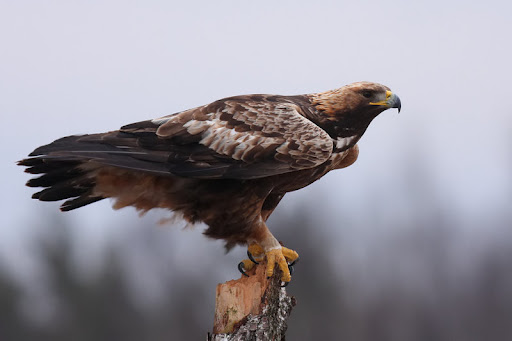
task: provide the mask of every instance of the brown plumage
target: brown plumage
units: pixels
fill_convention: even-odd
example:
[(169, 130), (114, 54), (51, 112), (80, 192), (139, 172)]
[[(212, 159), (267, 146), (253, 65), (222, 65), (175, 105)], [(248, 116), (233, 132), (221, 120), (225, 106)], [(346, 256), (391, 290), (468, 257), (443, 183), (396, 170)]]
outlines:
[(295, 96), (263, 95), (248, 95), (225, 98), (203, 106), (155, 119), (127, 125), (116, 131), (97, 134), (65, 137), (38, 148), (18, 164), (28, 167), (27, 172), (42, 175), (29, 181), (28, 186), (46, 188), (32, 196), (43, 201), (67, 200), (60, 206), (63, 211), (71, 210), (105, 198), (115, 198), (114, 208), (133, 206), (142, 212), (158, 207), (181, 213), (188, 222), (204, 222), (209, 226), (205, 233), (208, 237), (224, 239), (229, 247), (238, 244), (258, 244), (265, 253), (282, 248), (266, 227), (265, 222), (285, 193), (302, 188), (317, 180), (331, 170), (350, 166), (358, 157), (357, 143), (373, 119), (381, 112), (391, 107), (400, 109), (400, 100), (385, 86), (375, 83), (359, 82), (334, 90), (321, 93)]

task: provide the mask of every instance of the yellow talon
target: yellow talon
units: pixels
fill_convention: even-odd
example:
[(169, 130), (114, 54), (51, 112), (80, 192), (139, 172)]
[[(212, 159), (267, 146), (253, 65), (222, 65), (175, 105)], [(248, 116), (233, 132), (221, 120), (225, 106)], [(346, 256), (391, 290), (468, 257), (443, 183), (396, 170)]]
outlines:
[(248, 259), (245, 259), (241, 261), (243, 268), (245, 271), (249, 271), (256, 265), (255, 263)]
[[(253, 243), (248, 246), (249, 257), (253, 257), (254, 261), (261, 262), (266, 257), (267, 260), (266, 271), (267, 278), (273, 275), (276, 263), (277, 263), (279, 268), (282, 272), (281, 280), (284, 282), (291, 282), (291, 276), (288, 264), (295, 261), (300, 257), (296, 251), (283, 247), (271, 250), (265, 253), (263, 248), (258, 243)], [(244, 259), (239, 266), (239, 270), (246, 276), (245, 272), (253, 269), (256, 264), (250, 259)], [(240, 269), (241, 266), (244, 270)]]
[(279, 249), (275, 249), (271, 250), (266, 253), (267, 260), (267, 264), (266, 273), (267, 277), (271, 277), (274, 272), (275, 264), (277, 263), (282, 272), (281, 280), (284, 282), (291, 282), (291, 276), (285, 256), (284, 257), (282, 248)]
[(250, 252), (255, 259), (258, 258), (263, 258), (264, 254), (264, 250), (263, 249), (260, 245), (256, 243), (253, 243), (248, 246), (248, 252)]
[(247, 271), (251, 270), (258, 264), (264, 260), (264, 252), (262, 248), (258, 244), (254, 243), (249, 246), (247, 252), (250, 259), (245, 259), (241, 261), (238, 265), (238, 269), (244, 276), (248, 276)]
[(284, 256), (288, 262), (292, 262), (296, 261), (299, 257), (298, 253), (296, 251), (289, 249), (285, 247), (282, 247), (282, 252)]

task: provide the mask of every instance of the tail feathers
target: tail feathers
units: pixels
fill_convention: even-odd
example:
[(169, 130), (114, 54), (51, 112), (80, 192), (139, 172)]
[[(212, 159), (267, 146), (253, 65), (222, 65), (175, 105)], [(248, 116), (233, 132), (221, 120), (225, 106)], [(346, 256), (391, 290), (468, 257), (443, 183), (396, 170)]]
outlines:
[(31, 198), (37, 199), (43, 201), (57, 201), (69, 198), (78, 197), (89, 192), (94, 185), (93, 181), (89, 181), (78, 178), (79, 179), (72, 179), (68, 180), (60, 181), (41, 191), (34, 194)]
[(61, 211), (69, 211), (95, 202), (104, 199), (104, 197), (99, 196), (80, 196), (80, 197), (73, 199), (68, 200), (64, 202), (61, 206)]
[(94, 191), (97, 171), (100, 167), (111, 166), (128, 170), (136, 170), (148, 173), (162, 175), (169, 175), (169, 150), (148, 150), (142, 147), (140, 139), (148, 134), (159, 140), (154, 133), (141, 132), (137, 134), (119, 131), (114, 131), (106, 133), (83, 135), (77, 135), (61, 138), (49, 144), (39, 147), (29, 154), (29, 158), (19, 161), (19, 165), (27, 167), (25, 171), (40, 176), (26, 182), (28, 187), (43, 187), (44, 189), (34, 194), (33, 198), (43, 201), (55, 201), (69, 199), (61, 205), (61, 210), (68, 211), (94, 202), (105, 198)]
[(41, 176), (31, 179), (27, 182), (27, 186), (32, 187), (43, 187), (43, 190), (34, 194), (32, 198), (44, 201), (57, 201), (65, 199), (69, 199), (62, 204), (61, 210), (68, 211), (100, 200), (105, 197), (93, 195), (93, 189), (95, 185), (94, 176), (88, 171), (80, 168), (81, 162), (79, 161), (55, 159), (43, 157), (35, 157), (19, 161), (18, 165), (27, 166), (26, 172), (33, 174), (42, 174)]
[[(72, 164), (78, 162), (94, 161), (98, 163), (128, 169), (139, 170), (155, 174), (169, 174), (169, 165), (168, 163), (170, 152), (165, 150), (154, 150), (148, 151), (140, 146), (141, 142), (138, 137), (134, 137), (133, 134), (116, 131), (115, 132), (85, 135), (77, 135), (61, 138), (49, 144), (39, 147), (29, 154), (31, 158), (20, 161), (19, 164), (30, 167), (26, 171), (33, 174), (37, 174), (41, 172), (40, 166), (46, 171), (51, 169), (52, 165), (58, 164), (57, 168), (67, 163)], [(42, 165), (35, 160), (42, 158), (49, 163), (42, 166)]]
[(78, 152), (83, 151), (106, 152), (117, 149), (104, 141), (111, 136), (107, 133), (103, 134), (74, 135), (61, 138), (49, 144), (41, 146), (35, 149), (29, 156), (50, 155), (54, 153)]
[(48, 172), (37, 178), (30, 179), (26, 185), (30, 187), (48, 187), (63, 181), (66, 180), (71, 180), (84, 174), (84, 172), (76, 168), (72, 167), (65, 167), (60, 169), (50, 170)]

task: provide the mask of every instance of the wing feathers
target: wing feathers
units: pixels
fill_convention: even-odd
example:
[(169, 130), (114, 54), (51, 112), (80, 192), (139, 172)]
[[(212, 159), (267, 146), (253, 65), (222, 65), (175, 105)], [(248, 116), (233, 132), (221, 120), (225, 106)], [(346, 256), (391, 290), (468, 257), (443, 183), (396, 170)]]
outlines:
[[(251, 100), (251, 96), (239, 96), (196, 109), (171, 116), (157, 128), (157, 135), (166, 139), (174, 139), (178, 136), (193, 135), (200, 135), (199, 144), (204, 145), (217, 154), (224, 155), (236, 161), (241, 161), (253, 167), (257, 164), (266, 163), (265, 172), (260, 176), (266, 176), (304, 168), (313, 167), (327, 160), (332, 150), (332, 140), (328, 134), (299, 113), (300, 109), (292, 103), (282, 102), (277, 101), (273, 102), (265, 101), (265, 96), (259, 96), (259, 101)], [(190, 155), (193, 161), (195, 155)]]
[[(65, 137), (35, 150), (30, 156), (46, 159), (57, 159), (63, 162), (77, 160), (143, 171), (161, 175), (174, 175), (204, 178), (259, 178), (313, 167), (326, 161), (332, 153), (333, 141), (326, 132), (300, 114), (301, 108), (285, 97), (260, 95), (234, 97), (212, 103), (208, 105), (152, 120), (129, 124), (114, 132), (100, 134)], [(51, 181), (52, 172), (33, 181), (34, 186)], [(22, 162), (31, 167), (29, 159)]]

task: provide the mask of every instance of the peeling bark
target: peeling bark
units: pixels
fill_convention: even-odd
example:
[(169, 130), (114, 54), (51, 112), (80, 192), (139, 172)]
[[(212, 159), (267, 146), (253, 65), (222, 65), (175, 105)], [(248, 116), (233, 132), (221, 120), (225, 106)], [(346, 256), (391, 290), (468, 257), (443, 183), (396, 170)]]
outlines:
[(253, 341), (268, 340), (284, 340), (287, 327), (287, 320), (295, 303), (295, 298), (287, 295), (286, 290), (280, 286), (281, 271), (276, 271), (273, 277), (268, 280), (265, 275), (265, 268), (266, 264), (262, 263), (249, 272), (249, 277), (242, 276), (239, 280), (232, 280), (217, 286), (216, 305), (213, 333), (208, 335), (208, 341), (236, 341), (249, 340)]

